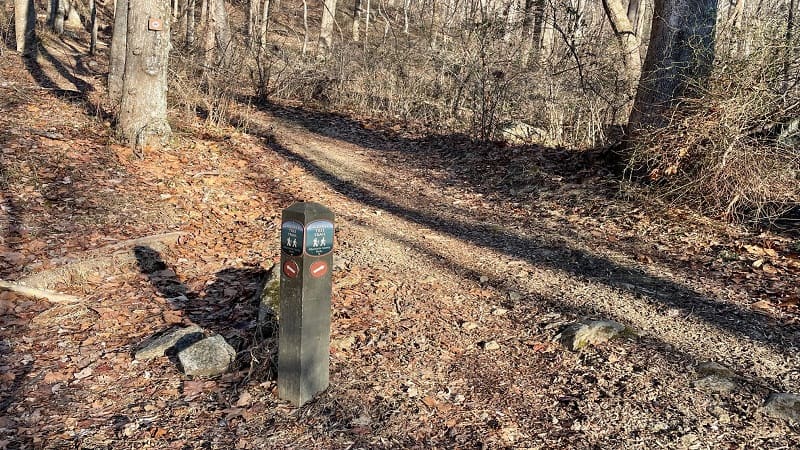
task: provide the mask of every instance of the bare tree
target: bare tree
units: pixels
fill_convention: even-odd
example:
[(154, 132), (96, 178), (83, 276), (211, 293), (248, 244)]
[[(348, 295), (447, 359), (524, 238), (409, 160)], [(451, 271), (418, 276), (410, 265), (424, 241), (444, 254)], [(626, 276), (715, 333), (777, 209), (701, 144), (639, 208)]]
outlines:
[(641, 77), (629, 123), (629, 129), (633, 132), (642, 127), (662, 125), (667, 119), (664, 115), (665, 109), (673, 105), (683, 95), (690, 94), (689, 89), (693, 83), (700, 83), (708, 76), (714, 57), (714, 41), (717, 12), (717, 0), (655, 0), (650, 42), (643, 66)]
[(260, 38), (259, 42), (262, 49), (266, 46), (268, 39), (268, 33), (269, 29), (270, 17), (274, 4), (269, 0), (264, 0), (263, 4), (261, 21)]
[(15, 26), (16, 50), (24, 55), (30, 55), (34, 53), (36, 49), (35, 44), (35, 6), (33, 0), (15, 0)]
[(127, 34), (128, 0), (116, 0), (115, 16), (109, 60), (108, 91), (109, 98), (113, 104), (117, 104), (121, 103), (127, 46)]
[(257, 40), (259, 19), (260, 19), (259, 10), (260, 4), (260, 0), (249, 0), (248, 18), (247, 27), (247, 32), (248, 42), (251, 48), (254, 48)]
[(196, 4), (196, 0), (187, 0), (186, 15), (186, 44), (191, 47), (194, 43), (195, 35), (195, 22)]
[(170, 47), (170, 3), (166, 0), (138, 0), (129, 3), (127, 14), (127, 29), (125, 67), (120, 112), (117, 127), (119, 135), (130, 145), (141, 152), (146, 147), (160, 147), (168, 143), (171, 136), (171, 129), (167, 119), (167, 81), (168, 55)]
[(352, 37), (353, 41), (358, 42), (360, 39), (360, 30), (359, 30), (362, 12), (362, 0), (354, 0), (353, 12), (352, 31)]
[(320, 30), (319, 45), (320, 46), (319, 53), (321, 56), (325, 56), (330, 53), (333, 45), (332, 37), (334, 25), (337, 0), (323, 0), (323, 7)]
[(93, 55), (95, 54), (97, 45), (98, 25), (97, 16), (97, 0), (89, 0), (90, 22), (90, 54)]
[(641, 74), (641, 60), (639, 48), (640, 44), (639, 38), (636, 33), (636, 28), (629, 18), (628, 12), (624, 6), (622, 0), (603, 0), (603, 6), (619, 43), (623, 66), (622, 70), (626, 83), (623, 100), (619, 102), (621, 104), (612, 121), (614, 125), (624, 125), (628, 119), (633, 100), (636, 94), (637, 85)]

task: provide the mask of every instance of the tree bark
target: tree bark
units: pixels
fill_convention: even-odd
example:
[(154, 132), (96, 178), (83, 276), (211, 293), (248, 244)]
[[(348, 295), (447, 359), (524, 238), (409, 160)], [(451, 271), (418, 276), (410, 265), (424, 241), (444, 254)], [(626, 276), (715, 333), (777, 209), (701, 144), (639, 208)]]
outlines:
[(522, 44), (521, 48), (522, 56), (522, 64), (527, 65), (534, 48), (538, 51), (539, 47), (539, 43), (541, 36), (541, 26), (543, 22), (544, 9), (545, 5), (545, 0), (525, 0), (522, 28)]
[(247, 36), (251, 48), (254, 48), (257, 35), (258, 24), (259, 18), (259, 12), (260, 0), (249, 0), (248, 20), (247, 27)]
[(626, 89), (620, 102), (621, 106), (616, 112), (612, 121), (614, 125), (624, 125), (629, 117), (633, 100), (636, 95), (637, 86), (641, 73), (640, 41), (636, 34), (635, 26), (630, 20), (622, 0), (603, 0), (603, 6), (619, 44), (622, 55), (623, 73), (626, 80)]
[(362, 13), (361, 0), (354, 0), (353, 12), (352, 33), (352, 38), (354, 42), (358, 42), (360, 39), (360, 32), (359, 30), (361, 18)]
[(232, 36), (230, 26), (228, 22), (228, 15), (224, 0), (211, 0), (211, 7), (209, 11), (211, 25), (213, 30), (214, 36), (215, 47), (217, 55), (217, 63), (226, 66), (230, 64), (233, 50), (232, 45)]
[(68, 13), (68, 0), (57, 0), (57, 4), (54, 15), (53, 20), (53, 29), (57, 35), (62, 35), (64, 31), (64, 25), (66, 17)]
[[(171, 129), (167, 120), (167, 81), (168, 55), (170, 48), (170, 3), (166, 0), (137, 0), (129, 3), (127, 18), (127, 42), (124, 78), (120, 113), (118, 124), (118, 132), (128, 145), (141, 152), (147, 147), (159, 148), (167, 144), (171, 136)], [(149, 22), (151, 18), (161, 20), (161, 30), (153, 30)]]
[(195, 24), (196, 4), (196, 0), (187, 0), (186, 17), (186, 44), (190, 47), (194, 44), (195, 34)]
[(303, 12), (303, 23), (304, 29), (302, 49), (302, 55), (305, 56), (307, 52), (308, 42), (309, 29), (308, 22), (308, 9), (307, 0), (302, 0)]
[(117, 0), (116, 4), (114, 25), (113, 29), (109, 60), (108, 91), (109, 98), (113, 104), (119, 105), (122, 97), (123, 84), (127, 46), (127, 30), (128, 0)]
[(539, 63), (544, 64), (553, 54), (555, 35), (554, 15), (550, 14), (552, 12), (548, 6), (545, 6), (545, 8), (539, 28), (541, 31), (539, 32), (540, 36), (538, 48), (539, 54)]
[(273, 5), (270, 0), (264, 0), (262, 12), (260, 36), (259, 44), (262, 49), (265, 47), (268, 41), (268, 36), (269, 26), (271, 11)]
[(36, 50), (35, 29), (35, 24), (36, 20), (35, 13), (35, 6), (33, 0), (15, 0), (15, 26), (16, 50), (24, 55), (29, 56), (34, 55)]
[(646, 127), (664, 125), (667, 119), (664, 114), (682, 96), (691, 95), (690, 86), (694, 83), (702, 83), (709, 73), (714, 59), (714, 43), (717, 9), (717, 0), (655, 0), (651, 36), (634, 105), (628, 125), (631, 133)]
[(319, 43), (319, 54), (323, 56), (327, 56), (333, 48), (333, 32), (337, 0), (324, 0), (323, 3)]
[(97, 0), (89, 0), (90, 20), (91, 25), (90, 40), (90, 55), (95, 55), (96, 51), (97, 43), (98, 30), (97, 11)]
[(639, 31), (639, 22), (641, 14), (640, 12), (641, 4), (641, 0), (630, 0), (627, 8), (626, 15), (629, 22), (636, 35), (641, 38), (641, 36), (638, 31)]

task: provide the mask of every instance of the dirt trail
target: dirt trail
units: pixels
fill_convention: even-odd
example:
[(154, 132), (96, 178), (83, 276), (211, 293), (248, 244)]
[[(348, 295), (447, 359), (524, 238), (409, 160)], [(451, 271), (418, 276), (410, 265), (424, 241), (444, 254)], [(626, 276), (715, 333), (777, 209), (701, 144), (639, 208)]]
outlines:
[[(780, 441), (780, 427), (758, 412), (768, 392), (800, 392), (800, 334), (796, 325), (785, 326), (751, 311), (746, 293), (706, 274), (647, 260), (645, 264), (615, 245), (610, 237), (603, 246), (590, 236), (595, 230), (566, 225), (558, 219), (570, 213), (557, 203), (559, 194), (543, 202), (502, 202), (477, 192), (474, 179), (452, 177), (443, 183), (441, 174), (453, 173), (453, 164), (424, 155), (424, 149), (410, 147), (386, 150), (379, 145), (359, 145), (338, 139), (341, 130), (325, 129), (324, 121), (316, 133), (311, 119), (301, 122), (278, 111), (270, 121), (270, 147), (299, 165), (316, 179), (303, 179), (305, 198), (329, 204), (339, 216), (341, 254), (353, 266), (382, 266), (391, 282), (424, 285), (427, 295), (398, 298), (397, 313), (424, 322), (417, 325), (436, 345), (419, 358), (421, 364), (447, 377), (434, 380), (445, 393), (454, 372), (466, 378), (474, 396), (468, 408), (504, 404), (496, 413), (506, 418), (499, 434), (502, 442), (513, 445), (548, 445), (563, 439), (558, 409), (574, 401), (578, 416), (566, 419), (577, 443), (614, 443), (698, 447)], [(610, 318), (639, 330), (639, 338), (583, 355), (559, 354), (559, 364), (542, 363), (542, 346), (561, 354), (547, 344), (561, 324), (584, 317)], [(734, 369), (742, 378), (742, 391), (722, 399), (693, 388), (697, 364), (712, 360)], [(589, 202), (597, 189), (589, 184), (574, 186)], [(481, 342), (498, 341), (502, 348), (492, 354), (481, 349)], [(415, 378), (411, 371), (395, 375), (395, 382)], [(670, 236), (641, 236), (644, 241), (670, 240)], [(478, 322), (475, 331), (464, 331), (463, 323)], [(544, 416), (550, 424), (540, 429), (534, 424)], [(409, 170), (409, 160), (417, 159), (416, 170)]]
[[(82, 261), (113, 261), (52, 287), (82, 297), (84, 303), (62, 307), (0, 291), (0, 448), (498, 448), (792, 448), (800, 446), (798, 425), (767, 417), (761, 406), (771, 392), (800, 393), (800, 336), (796, 303), (800, 263), (788, 237), (751, 233), (679, 209), (658, 207), (621, 191), (617, 181), (565, 150), (474, 145), (456, 137), (423, 137), (371, 130), (350, 119), (287, 105), (242, 110), (247, 132), (181, 121), (173, 147), (138, 158), (114, 142), (112, 131), (90, 97), (101, 93), (102, 76), (79, 75), (78, 52), (49, 50), (55, 61), (26, 66), (10, 56), (0, 67), (4, 81), (0, 135), (3, 159), (2, 271), (7, 279), (67, 272)], [(328, 204), (338, 216), (332, 326), (331, 387), (314, 401), (297, 410), (278, 399), (274, 381), (275, 335), (257, 331), (257, 287), (278, 255), (280, 210), (298, 199)], [(210, 381), (186, 377), (166, 358), (133, 362), (130, 350), (153, 333), (178, 325), (198, 324), (223, 336), (238, 348), (240, 362), (232, 372)], [(574, 353), (552, 340), (566, 324), (584, 318), (616, 319), (639, 333)], [(152, 254), (161, 270), (151, 275), (103, 250), (133, 238), (179, 231), (183, 238)], [(696, 384), (696, 365), (711, 359), (736, 371), (738, 387), (731, 392), (710, 392)]]

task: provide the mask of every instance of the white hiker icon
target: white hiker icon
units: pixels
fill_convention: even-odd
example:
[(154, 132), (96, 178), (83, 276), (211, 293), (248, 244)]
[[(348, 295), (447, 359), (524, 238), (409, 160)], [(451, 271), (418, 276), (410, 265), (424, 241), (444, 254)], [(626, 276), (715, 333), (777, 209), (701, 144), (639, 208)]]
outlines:
[(292, 241), (290, 237), (287, 237), (287, 241), (286, 245), (288, 246), (292, 246)]
[(297, 247), (297, 241), (295, 238), (292, 242), (291, 246), (293, 247)]
[(313, 241), (313, 246), (316, 247), (320, 244), (319, 243), (317, 239), (315, 237)]
[(320, 246), (324, 246), (326, 245), (326, 241), (324, 235), (320, 240)]

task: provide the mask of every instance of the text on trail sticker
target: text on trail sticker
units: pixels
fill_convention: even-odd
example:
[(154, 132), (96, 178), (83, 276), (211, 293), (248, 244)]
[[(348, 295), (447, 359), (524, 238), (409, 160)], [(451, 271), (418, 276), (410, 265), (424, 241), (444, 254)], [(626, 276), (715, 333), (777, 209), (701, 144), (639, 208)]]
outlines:
[(304, 229), (301, 223), (294, 221), (287, 221), (282, 223), (281, 230), (281, 250), (291, 256), (298, 256), (302, 254), (303, 248), (303, 241)]
[(333, 247), (334, 227), (332, 222), (325, 220), (318, 220), (310, 223), (306, 226), (305, 247), (305, 251), (308, 255), (315, 256), (325, 255), (331, 251)]

